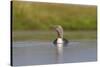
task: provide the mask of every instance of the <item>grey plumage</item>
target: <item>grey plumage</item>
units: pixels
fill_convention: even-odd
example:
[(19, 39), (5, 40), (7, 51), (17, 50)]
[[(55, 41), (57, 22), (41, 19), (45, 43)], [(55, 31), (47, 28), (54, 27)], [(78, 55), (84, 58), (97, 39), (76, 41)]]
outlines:
[(57, 37), (59, 38), (63, 38), (63, 28), (59, 25), (57, 25), (55, 29), (57, 33)]
[(57, 39), (60, 38), (62, 38), (63, 42), (63, 45), (66, 46), (67, 46), (68, 42), (68, 40), (64, 38), (63, 37), (63, 33), (64, 35), (62, 26), (58, 25), (54, 27), (56, 28), (55, 29), (57, 33), (57, 37), (53, 42), (53, 43), (56, 47), (57, 43)]

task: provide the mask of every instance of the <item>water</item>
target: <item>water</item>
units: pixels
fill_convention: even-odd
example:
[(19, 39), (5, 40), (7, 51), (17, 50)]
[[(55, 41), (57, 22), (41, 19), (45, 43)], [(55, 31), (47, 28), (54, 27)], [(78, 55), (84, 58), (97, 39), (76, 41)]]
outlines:
[(34, 65), (50, 64), (66, 63), (72, 63), (81, 62), (85, 62), (96, 61), (97, 59), (97, 48), (96, 41), (70, 41), (67, 47), (64, 47), (62, 51), (60, 51), (51, 43), (53, 42), (44, 42), (28, 41), (25, 41), (21, 42), (13, 42), (13, 55), (12, 53), (13, 60), (13, 65), (16, 66)]

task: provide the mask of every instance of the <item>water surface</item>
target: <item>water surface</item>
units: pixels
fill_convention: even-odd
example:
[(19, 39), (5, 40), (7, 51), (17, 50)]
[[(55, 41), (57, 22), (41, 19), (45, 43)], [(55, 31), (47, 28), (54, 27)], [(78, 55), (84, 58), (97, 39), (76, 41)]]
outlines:
[(53, 42), (46, 42), (30, 41), (23, 41), (13, 42), (13, 55), (12, 53), (13, 61), (13, 65), (16, 66), (34, 65), (50, 64), (65, 63), (72, 63), (81, 62), (85, 62), (96, 61), (97, 59), (97, 48), (96, 41), (94, 40), (90, 41), (89, 39), (88, 41), (86, 40), (82, 41), (70, 41), (68, 45), (68, 46), (63, 48), (63, 51), (60, 55), (59, 52), (58, 53), (57, 48), (51, 43)]

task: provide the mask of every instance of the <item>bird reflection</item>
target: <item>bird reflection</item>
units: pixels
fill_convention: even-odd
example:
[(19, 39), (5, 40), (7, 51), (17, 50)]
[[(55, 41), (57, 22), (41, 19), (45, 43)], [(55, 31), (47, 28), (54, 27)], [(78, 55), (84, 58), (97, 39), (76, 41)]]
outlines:
[[(62, 63), (63, 61), (63, 47), (56, 47), (56, 63)], [(59, 45), (61, 45), (60, 43)]]

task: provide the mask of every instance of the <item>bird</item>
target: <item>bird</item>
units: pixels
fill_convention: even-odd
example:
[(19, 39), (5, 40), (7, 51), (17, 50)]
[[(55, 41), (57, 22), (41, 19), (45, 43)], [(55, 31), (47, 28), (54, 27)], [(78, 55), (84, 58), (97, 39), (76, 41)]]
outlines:
[(57, 34), (57, 38), (53, 41), (53, 43), (56, 47), (58, 44), (62, 44), (63, 46), (67, 46), (69, 41), (63, 37), (63, 32), (64, 34), (63, 29), (61, 25), (57, 25), (54, 27)]

